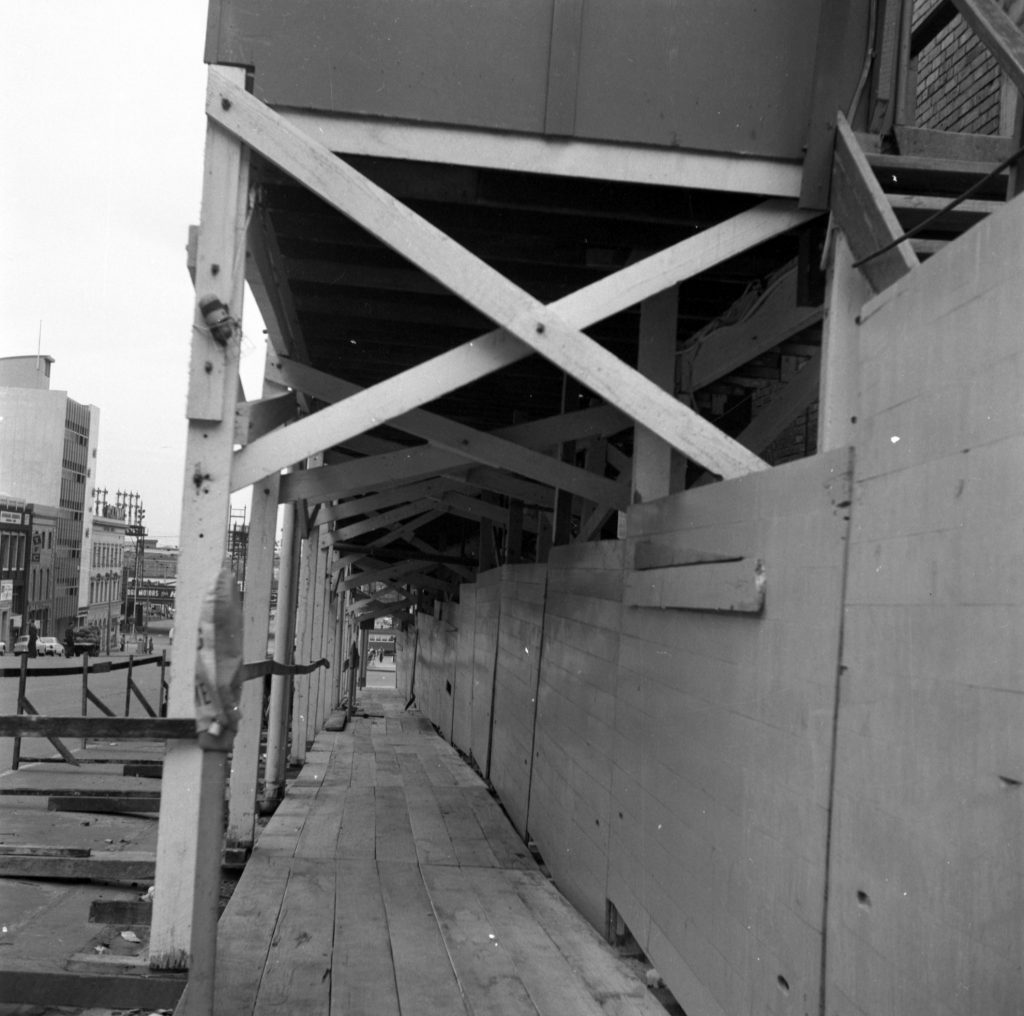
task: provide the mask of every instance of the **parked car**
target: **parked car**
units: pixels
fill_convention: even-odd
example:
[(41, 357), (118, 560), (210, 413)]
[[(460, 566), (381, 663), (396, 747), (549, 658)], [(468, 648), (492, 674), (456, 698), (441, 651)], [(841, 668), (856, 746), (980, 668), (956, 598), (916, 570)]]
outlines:
[(29, 636), (25, 635), (19, 637), (14, 644), (13, 651), (14, 655), (18, 655), (27, 654), (29, 651)]
[(6, 654), (7, 648), (5, 640), (0, 640), (0, 655)]
[(64, 646), (58, 639), (52, 636), (42, 636), (37, 638), (37, 654), (41, 656), (46, 655), (63, 657), (65, 654)]

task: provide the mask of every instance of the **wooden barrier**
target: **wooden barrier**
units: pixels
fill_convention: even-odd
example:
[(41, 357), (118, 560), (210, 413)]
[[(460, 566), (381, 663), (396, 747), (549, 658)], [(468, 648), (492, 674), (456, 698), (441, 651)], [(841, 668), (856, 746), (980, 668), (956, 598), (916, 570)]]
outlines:
[[(13, 770), (22, 762), (52, 761), (25, 757), (19, 752), (22, 737), (46, 737), (66, 762), (75, 766), (80, 764), (60, 738), (81, 737), (84, 745), (91, 738), (134, 740), (141, 739), (184, 740), (195, 736), (195, 721), (190, 718), (166, 719), (164, 698), (166, 658), (165, 651), (160, 656), (144, 657), (116, 663), (109, 661), (90, 664), (88, 655), (83, 656), (81, 668), (65, 666), (29, 671), (26, 656), (22, 656), (18, 668), (0, 667), (0, 678), (18, 677), (17, 709), (14, 715), (0, 716), (0, 737), (14, 737)], [(27, 677), (79, 676), (82, 680), (81, 716), (40, 716), (26, 695)], [(125, 717), (119, 717), (88, 688), (89, 674), (126, 670)], [(240, 678), (243, 682), (262, 678), (272, 674), (308, 674), (322, 667), (330, 667), (330, 660), (322, 658), (309, 664), (293, 665), (267, 660), (241, 665)], [(133, 667), (156, 662), (161, 666), (161, 689), (160, 716), (150, 705), (133, 679)], [(128, 712), (132, 694), (140, 700), (148, 715), (144, 717), (129, 717)], [(97, 706), (104, 716), (87, 716), (86, 711), (89, 701)]]

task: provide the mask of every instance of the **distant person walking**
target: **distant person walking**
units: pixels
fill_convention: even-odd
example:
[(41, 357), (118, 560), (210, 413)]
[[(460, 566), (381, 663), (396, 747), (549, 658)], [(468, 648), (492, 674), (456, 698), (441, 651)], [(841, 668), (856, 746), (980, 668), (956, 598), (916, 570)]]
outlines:
[(37, 657), (37, 632), (35, 626), (30, 626), (28, 646), (28, 653), (29, 657), (33, 658)]
[(349, 663), (350, 671), (355, 671), (359, 688), (365, 687), (365, 678), (359, 673), (360, 661), (360, 656), (356, 642), (354, 639), (351, 644)]

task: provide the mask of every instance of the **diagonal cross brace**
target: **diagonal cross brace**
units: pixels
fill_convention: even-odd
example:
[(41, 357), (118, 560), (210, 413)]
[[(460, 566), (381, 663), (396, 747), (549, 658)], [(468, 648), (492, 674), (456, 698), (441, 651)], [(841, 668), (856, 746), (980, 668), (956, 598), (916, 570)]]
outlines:
[[(493, 433), (483, 432), (422, 409), (415, 409), (391, 419), (391, 425), (426, 440), (430, 445), (451, 452), (457, 463), (469, 459), (568, 490), (591, 501), (621, 510), (629, 505), (630, 491), (627, 485), (569, 464)], [(327, 402), (338, 402), (364, 390), (360, 386), (294, 361), (278, 359), (267, 363), (268, 377)]]
[[(797, 210), (791, 202), (771, 201), (546, 307), (396, 200), (277, 113), (210, 68), (207, 110), (208, 116), (495, 322), (499, 329), (253, 443), (236, 453), (231, 484), (238, 489), (303, 457), (303, 453), (337, 443), (437, 397), (438, 374), (447, 392), (536, 351), (682, 452), (718, 475), (729, 477), (768, 468), (764, 462), (577, 329), (634, 304), (753, 245), (808, 221), (817, 213)], [(433, 386), (421, 382), (434, 374)]]

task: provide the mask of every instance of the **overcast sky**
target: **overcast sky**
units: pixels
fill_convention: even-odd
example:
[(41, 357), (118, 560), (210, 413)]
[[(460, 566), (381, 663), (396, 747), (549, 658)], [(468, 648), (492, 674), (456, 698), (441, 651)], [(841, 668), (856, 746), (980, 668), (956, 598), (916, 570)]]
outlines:
[[(4, 98), (0, 113), (0, 356), (35, 354), (38, 350), (55, 358), (50, 386), (100, 410), (97, 486), (136, 490), (143, 496), (150, 535), (166, 540), (178, 538), (186, 430), (184, 412), (193, 297), (185, 256), (188, 226), (199, 222), (205, 123), (203, 54), (207, 0), (149, 3), (136, 0), (1, 0), (0, 5), (0, 87)], [(247, 395), (258, 394), (263, 358), (262, 322), (247, 309), (241, 367)]]

